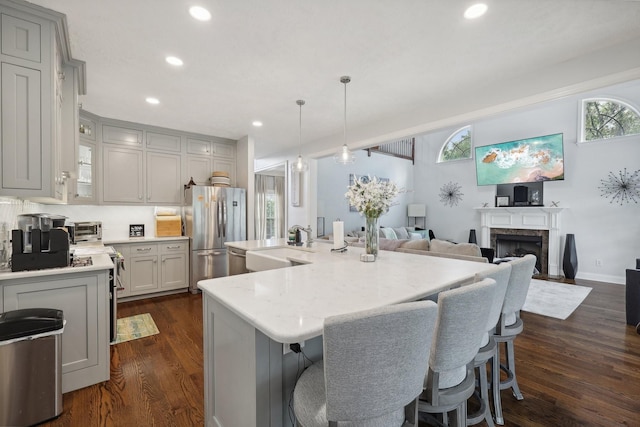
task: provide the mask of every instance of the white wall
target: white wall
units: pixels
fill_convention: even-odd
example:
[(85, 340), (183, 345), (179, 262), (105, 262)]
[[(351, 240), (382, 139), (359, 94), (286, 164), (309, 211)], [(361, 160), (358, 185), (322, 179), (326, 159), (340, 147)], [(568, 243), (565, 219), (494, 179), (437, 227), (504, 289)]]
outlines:
[(399, 194), (389, 212), (381, 217), (379, 222), (381, 226), (401, 226), (407, 224), (406, 206), (412, 197), (414, 169), (409, 161), (379, 154), (373, 154), (369, 158), (366, 151), (360, 150), (355, 151), (356, 162), (350, 165), (335, 164), (333, 157), (322, 158), (317, 161), (317, 202), (320, 207), (320, 212), (325, 218), (325, 234), (332, 234), (332, 223), (338, 218), (344, 222), (345, 233), (354, 230), (359, 230), (364, 226), (365, 220), (358, 212), (350, 212), (348, 200), (344, 197), (349, 183), (349, 174), (366, 175), (388, 178), (405, 191)]
[[(625, 269), (635, 265), (635, 258), (640, 257), (640, 205), (634, 203), (622, 205), (612, 204), (602, 196), (599, 187), (610, 171), (617, 173), (625, 168), (629, 171), (640, 170), (640, 135), (625, 137), (614, 141), (577, 145), (579, 107), (581, 98), (596, 96), (615, 96), (640, 107), (640, 82), (636, 81), (587, 93), (581, 96), (573, 96), (497, 117), (471, 122), (474, 146), (478, 146), (555, 133), (564, 133), (565, 181), (544, 183), (544, 205), (550, 205), (551, 201), (557, 201), (564, 210), (561, 217), (560, 234), (564, 237), (568, 232), (575, 235), (579, 263), (577, 278), (624, 283)], [(414, 200), (427, 203), (428, 225), (437, 236), (457, 241), (467, 241), (469, 229), (480, 227), (479, 216), (473, 209), (485, 203), (494, 206), (495, 186), (477, 187), (474, 160), (437, 164), (436, 159), (443, 142), (457, 127), (452, 128), (418, 137), (416, 146), (415, 187)], [(464, 197), (457, 207), (444, 206), (439, 199), (439, 189), (450, 180), (461, 184)], [(601, 260), (601, 266), (596, 265), (596, 260)]]

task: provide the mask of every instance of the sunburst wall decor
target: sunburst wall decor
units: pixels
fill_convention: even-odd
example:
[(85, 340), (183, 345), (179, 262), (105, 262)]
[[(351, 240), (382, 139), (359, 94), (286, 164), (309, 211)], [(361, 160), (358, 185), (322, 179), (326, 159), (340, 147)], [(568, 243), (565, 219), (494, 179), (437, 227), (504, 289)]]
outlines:
[(622, 169), (617, 175), (612, 172), (609, 173), (606, 179), (602, 179), (600, 188), (602, 197), (610, 198), (610, 203), (617, 203), (621, 205), (632, 202), (637, 203), (640, 198), (640, 169), (630, 174), (625, 167), (623, 172)]
[(451, 207), (458, 204), (462, 199), (463, 193), (459, 190), (461, 190), (461, 186), (457, 183), (449, 182), (441, 187), (440, 192), (440, 200), (445, 206), (449, 205)]

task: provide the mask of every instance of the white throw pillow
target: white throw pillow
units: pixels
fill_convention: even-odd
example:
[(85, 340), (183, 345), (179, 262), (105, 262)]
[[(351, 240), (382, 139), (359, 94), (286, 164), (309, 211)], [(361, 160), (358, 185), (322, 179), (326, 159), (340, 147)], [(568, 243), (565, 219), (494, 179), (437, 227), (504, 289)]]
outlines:
[(380, 228), (381, 232), (384, 236), (384, 238), (389, 239), (397, 239), (397, 236), (395, 232), (392, 228)]

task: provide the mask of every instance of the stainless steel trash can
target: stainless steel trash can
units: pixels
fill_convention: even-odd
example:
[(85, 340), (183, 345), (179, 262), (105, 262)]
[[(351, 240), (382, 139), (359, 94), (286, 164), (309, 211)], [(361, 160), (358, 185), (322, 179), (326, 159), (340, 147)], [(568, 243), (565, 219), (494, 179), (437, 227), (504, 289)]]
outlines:
[(41, 308), (33, 308), (10, 311), (0, 314), (0, 426), (30, 426), (59, 416), (62, 412), (61, 361), (61, 337), (64, 326), (63, 312), (61, 310)]

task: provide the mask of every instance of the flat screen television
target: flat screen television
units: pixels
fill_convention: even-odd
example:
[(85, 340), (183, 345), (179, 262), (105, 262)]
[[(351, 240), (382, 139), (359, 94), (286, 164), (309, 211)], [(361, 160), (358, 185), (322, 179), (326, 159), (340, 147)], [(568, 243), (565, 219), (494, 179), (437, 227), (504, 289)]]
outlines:
[(483, 146), (475, 148), (475, 154), (477, 181), (478, 186), (502, 184), (511, 184), (560, 180), (564, 180), (563, 137), (563, 133), (555, 134)]

